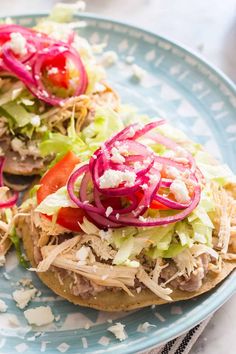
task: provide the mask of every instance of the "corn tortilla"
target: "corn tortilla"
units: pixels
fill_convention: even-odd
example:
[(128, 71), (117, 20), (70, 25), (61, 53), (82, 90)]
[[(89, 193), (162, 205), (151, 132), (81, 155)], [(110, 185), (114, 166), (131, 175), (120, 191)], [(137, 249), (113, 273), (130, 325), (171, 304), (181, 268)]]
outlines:
[[(126, 311), (141, 308), (152, 305), (160, 305), (168, 302), (162, 299), (147, 289), (143, 289), (138, 295), (134, 289), (134, 297), (129, 296), (122, 290), (114, 292), (110, 290), (106, 290), (98, 294), (94, 297), (83, 298), (72, 294), (71, 293), (69, 286), (72, 279), (67, 277), (63, 285), (61, 285), (55, 272), (50, 270), (46, 272), (37, 273), (42, 282), (47, 286), (55, 293), (66, 299), (74, 304), (93, 308), (105, 311)], [(171, 295), (173, 302), (190, 299), (200, 295), (212, 289), (230, 274), (236, 266), (236, 261), (222, 261), (222, 269), (220, 273), (209, 272), (205, 278), (204, 282), (200, 290), (195, 292), (188, 292), (174, 289)], [(20, 232), (22, 236), (25, 250), (32, 267), (36, 267), (37, 265), (34, 259), (34, 252), (33, 241), (31, 235), (29, 217), (27, 221), (26, 218), (20, 225)]]

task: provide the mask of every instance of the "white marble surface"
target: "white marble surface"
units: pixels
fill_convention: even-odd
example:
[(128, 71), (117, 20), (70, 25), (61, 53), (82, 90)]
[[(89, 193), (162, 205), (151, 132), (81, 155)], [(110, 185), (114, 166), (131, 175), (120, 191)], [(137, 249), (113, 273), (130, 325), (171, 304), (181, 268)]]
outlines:
[[(234, 80), (236, 81), (236, 0), (184, 0), (89, 0), (87, 3), (87, 10), (106, 16), (108, 16), (134, 24), (153, 31), (185, 45), (202, 54), (207, 59), (222, 70)], [(236, 354), (235, 344), (236, 320), (236, 294), (232, 299), (225, 304), (215, 315), (191, 351), (191, 354)], [(44, 12), (49, 10), (55, 0), (0, 0), (1, 16), (25, 13)]]

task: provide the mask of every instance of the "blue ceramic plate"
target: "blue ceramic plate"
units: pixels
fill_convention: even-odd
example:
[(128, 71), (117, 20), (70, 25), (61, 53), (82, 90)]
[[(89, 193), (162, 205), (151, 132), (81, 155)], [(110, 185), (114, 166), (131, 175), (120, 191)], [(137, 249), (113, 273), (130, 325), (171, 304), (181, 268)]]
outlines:
[[(195, 299), (175, 305), (170, 304), (154, 308), (148, 308), (127, 313), (112, 314), (75, 306), (54, 295), (51, 291), (44, 287), (35, 275), (25, 271), (18, 267), (13, 250), (8, 257), (6, 267), (0, 274), (0, 297), (8, 304), (8, 312), (0, 315), (0, 353), (18, 353), (69, 353), (136, 353), (165, 342), (188, 330), (201, 321), (223, 304), (236, 291), (236, 277), (233, 273), (219, 286), (210, 292)], [(179, 46), (154, 34), (123, 24), (91, 15), (82, 16), (88, 26), (80, 30), (81, 34), (89, 39), (92, 43), (107, 42), (109, 50), (115, 50), (119, 56), (119, 62), (108, 70), (110, 82), (118, 90), (124, 102), (136, 104), (141, 111), (153, 115), (162, 115), (179, 128), (187, 132), (188, 136), (205, 145), (206, 149), (229, 164), (236, 173), (236, 124), (235, 117), (236, 97), (234, 85), (223, 75), (214, 69), (201, 59)], [(32, 277), (33, 283), (41, 292), (41, 296), (32, 301), (29, 307), (49, 304), (57, 320), (52, 324), (43, 328), (30, 328), (27, 324), (22, 311), (16, 307), (11, 295), (17, 286), (16, 282), (23, 277)], [(124, 323), (129, 338), (123, 342), (118, 341), (107, 330), (112, 320)], [(147, 71), (141, 84), (136, 82), (131, 78), (131, 66), (126, 63), (127, 56), (134, 56), (137, 64)], [(41, 15), (17, 17), (16, 21), (23, 25), (31, 26), (39, 19)], [(147, 333), (140, 333), (136, 331), (139, 324), (146, 321), (154, 325)]]

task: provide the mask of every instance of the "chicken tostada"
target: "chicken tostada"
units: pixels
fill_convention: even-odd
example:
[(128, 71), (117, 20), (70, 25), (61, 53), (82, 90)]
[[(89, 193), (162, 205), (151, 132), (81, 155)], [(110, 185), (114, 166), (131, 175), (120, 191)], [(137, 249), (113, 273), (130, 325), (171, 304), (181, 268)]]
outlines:
[[(101, 125), (96, 136), (96, 121), (90, 124), (87, 134), (91, 136), (90, 147), (94, 145), (94, 151), (89, 151), (87, 156), (69, 152), (45, 174), (21, 207), (21, 211), (29, 215), (19, 220), (17, 230), (22, 236), (25, 249), (32, 266), (31, 270), (36, 271), (41, 280), (56, 293), (76, 304), (109, 311), (129, 310), (154, 304), (159, 304), (192, 298), (212, 289), (228, 275), (236, 266), (236, 245), (235, 241), (236, 221), (236, 190), (235, 177), (227, 166), (217, 162), (197, 144), (193, 143), (182, 133), (168, 125), (164, 120), (156, 120), (142, 124), (136, 123), (126, 126), (115, 134), (107, 133), (104, 139), (105, 130)], [(97, 145), (98, 132), (103, 135), (104, 141)], [(112, 119), (113, 123), (121, 118), (117, 115), (116, 120)]]
[[(104, 46), (100, 45), (92, 46), (74, 30), (81, 22), (61, 22), (70, 20), (72, 6), (69, 5), (69, 13), (66, 5), (61, 9), (59, 3), (48, 18), (41, 19), (34, 28), (27, 28), (16, 24), (0, 23), (0, 153), (5, 156), (4, 172), (17, 175), (32, 175), (41, 173), (64, 145), (65, 149), (74, 142), (70, 134), (70, 123), (71, 115), (74, 115), (76, 133), (80, 131), (82, 126), (87, 125), (93, 118), (95, 107), (107, 105), (116, 110), (119, 104), (119, 96), (107, 85), (104, 65), (94, 55)], [(51, 142), (50, 149), (45, 149), (46, 142)]]

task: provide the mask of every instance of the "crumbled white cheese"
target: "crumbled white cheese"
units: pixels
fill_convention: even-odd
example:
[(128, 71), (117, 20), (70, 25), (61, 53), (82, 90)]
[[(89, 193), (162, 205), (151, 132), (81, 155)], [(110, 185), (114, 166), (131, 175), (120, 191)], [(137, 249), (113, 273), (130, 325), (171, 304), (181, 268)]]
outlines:
[(102, 275), (101, 279), (104, 280), (106, 280), (108, 278), (108, 274), (103, 274), (105, 275)]
[(24, 88), (16, 88), (18, 89), (14, 89), (12, 92), (12, 95), (11, 96), (12, 100), (15, 100), (21, 93), (23, 89)]
[(107, 207), (107, 208), (105, 213), (106, 217), (110, 217), (108, 216), (113, 212), (113, 208), (111, 206)]
[(105, 346), (107, 346), (109, 344), (110, 340), (110, 338), (103, 336), (99, 339), (98, 344)]
[(0, 313), (3, 313), (7, 311), (8, 307), (4, 301), (0, 299)]
[(29, 347), (26, 343), (22, 342), (23, 343), (18, 344), (14, 347), (16, 351), (16, 352), (20, 353), (24, 353), (25, 351), (29, 349)]
[(144, 322), (144, 323), (139, 325), (137, 329), (137, 332), (143, 333), (147, 333), (149, 328), (152, 327), (156, 327), (156, 325), (153, 325), (148, 322)]
[(123, 264), (129, 267), (136, 268), (137, 268), (141, 265), (140, 264), (138, 261), (132, 260), (127, 259)]
[(160, 314), (160, 313), (156, 311), (154, 314), (161, 322), (165, 322), (166, 321), (165, 317)]
[(136, 161), (133, 165), (136, 171), (138, 171), (142, 169), (142, 164), (138, 161)]
[(104, 92), (106, 90), (106, 86), (98, 82), (96, 82), (94, 86), (94, 91), (97, 92)]
[(40, 125), (40, 117), (37, 115), (36, 115), (32, 117), (31, 120), (31, 124), (35, 127), (39, 127)]
[(85, 322), (84, 329), (86, 329), (86, 330), (90, 329), (91, 326), (90, 323), (87, 322), (86, 324)]
[(14, 53), (18, 55), (23, 56), (27, 54), (26, 41), (26, 39), (20, 34), (22, 33), (16, 32), (12, 32), (10, 35), (11, 40), (9, 41), (9, 45), (11, 49)]
[(180, 177), (180, 172), (177, 168), (170, 166), (166, 168), (166, 173), (169, 179), (170, 178), (174, 179)]
[(57, 67), (53, 67), (51, 68), (47, 71), (48, 75), (55, 74), (57, 74), (59, 71)]
[(84, 246), (82, 246), (76, 253), (76, 259), (80, 261), (81, 263), (81, 261), (86, 263), (86, 261), (89, 256), (91, 249), (90, 251), (90, 247)]
[(189, 194), (186, 185), (183, 181), (179, 179), (175, 179), (170, 186), (170, 190), (173, 194), (177, 202), (182, 203), (188, 203), (190, 200)]
[(127, 135), (127, 137), (131, 138), (135, 135), (136, 131), (132, 126), (131, 126)]
[(125, 162), (125, 160), (124, 156), (122, 156), (119, 150), (120, 149), (118, 149), (115, 147), (114, 146), (111, 150), (111, 154), (112, 154), (110, 159), (112, 159), (110, 160), (116, 163), (121, 163)]
[(101, 239), (109, 242), (110, 241), (112, 236), (112, 232), (111, 229), (108, 229), (108, 231), (101, 230), (99, 231), (99, 235), (101, 238)]
[(104, 52), (101, 59), (101, 64), (106, 67), (108, 67), (115, 64), (118, 60), (118, 56), (116, 52), (112, 51), (106, 51), (108, 52)]
[(24, 315), (29, 324), (39, 326), (45, 325), (50, 323), (53, 322), (54, 318), (54, 315), (53, 315), (50, 307), (48, 306), (41, 306), (34, 308), (24, 311)]
[(146, 190), (148, 187), (149, 186), (145, 183), (141, 185), (141, 188), (144, 190)]
[(28, 145), (28, 151), (34, 156), (39, 156), (39, 150), (37, 146), (36, 146), (34, 141), (31, 141)]
[(46, 132), (48, 130), (46, 126), (44, 125), (42, 126), (37, 130), (41, 132)]
[(174, 151), (170, 150), (168, 150), (164, 152), (163, 156), (170, 158), (175, 158), (176, 155)]
[(135, 60), (134, 56), (127, 56), (125, 59), (125, 60), (127, 64), (132, 64), (134, 61)]
[(116, 324), (108, 328), (108, 332), (109, 331), (115, 335), (115, 337), (121, 341), (125, 340), (127, 337), (127, 335), (124, 329), (125, 327), (126, 326), (119, 322), (116, 323)]
[(32, 279), (26, 278), (21, 278), (17, 284), (17, 285), (21, 285), (25, 287), (33, 287)]
[(117, 187), (122, 183), (126, 182), (125, 185), (126, 187), (134, 185), (136, 179), (136, 175), (134, 172), (130, 171), (120, 171), (109, 169), (104, 172), (104, 173), (99, 179), (100, 188), (112, 188)]
[(6, 260), (5, 255), (0, 255), (0, 267), (5, 265)]
[(119, 212), (118, 214), (117, 212), (115, 216), (117, 220), (118, 220), (120, 216)]
[(82, 340), (82, 344), (84, 349), (88, 348), (88, 343), (86, 337), (82, 337), (81, 340)]
[(93, 53), (97, 54), (101, 54), (102, 53), (104, 49), (107, 45), (106, 43), (98, 43), (100, 44), (95, 44), (91, 45)]
[(146, 72), (146, 71), (136, 64), (133, 64), (132, 67), (132, 75), (136, 80), (141, 81), (143, 79)]
[(11, 278), (11, 277), (7, 272), (3, 272), (3, 276), (6, 280), (10, 280)]
[(29, 99), (23, 98), (22, 97), (21, 102), (26, 106), (30, 106), (34, 105), (34, 101)]
[(149, 180), (151, 184), (154, 184), (158, 182), (159, 180), (159, 176), (155, 174), (156, 175), (153, 174), (149, 176)]
[(14, 151), (18, 151), (22, 149), (24, 145), (22, 141), (20, 139), (16, 138), (14, 138), (14, 140), (13, 138), (11, 142), (11, 146), (13, 150)]
[(33, 289), (25, 289), (15, 290), (12, 295), (14, 300), (16, 301), (17, 305), (20, 309), (24, 309), (27, 306), (31, 299), (33, 299), (35, 296), (37, 291), (34, 287)]

